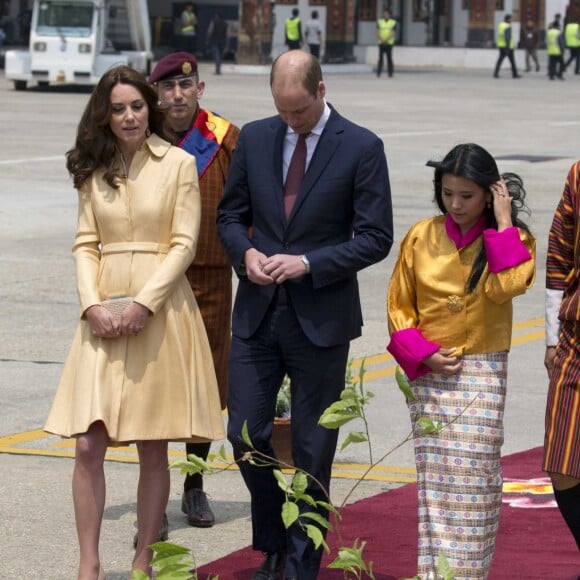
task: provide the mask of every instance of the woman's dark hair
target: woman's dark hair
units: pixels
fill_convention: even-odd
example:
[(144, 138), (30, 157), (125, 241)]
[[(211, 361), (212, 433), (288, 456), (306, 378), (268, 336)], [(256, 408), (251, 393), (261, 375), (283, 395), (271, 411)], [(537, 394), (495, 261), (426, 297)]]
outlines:
[[(489, 152), (479, 145), (470, 143), (456, 145), (441, 161), (429, 161), (426, 166), (435, 167), (434, 182), (434, 200), (442, 213), (447, 214), (442, 197), (442, 179), (444, 174), (450, 174), (470, 180), (487, 191), (502, 177), (505, 181), (509, 194), (512, 199), (511, 210), (511, 217), (513, 225), (529, 232), (529, 228), (520, 218), (521, 213), (530, 214), (529, 210), (525, 203), (526, 192), (524, 188), (522, 179), (515, 173), (506, 173), (500, 174), (496, 162)], [(467, 285), (468, 292), (473, 292), (479, 281), (487, 263), (487, 258), (483, 244), (481, 249), (474, 263)], [(497, 229), (498, 227), (492, 204), (484, 210), (487, 216), (487, 227)]]
[(104, 168), (104, 179), (112, 188), (118, 188), (119, 168), (114, 164), (117, 152), (116, 139), (110, 128), (109, 123), (112, 112), (111, 93), (116, 84), (126, 84), (135, 87), (140, 93), (147, 104), (149, 110), (148, 123), (149, 131), (171, 142), (172, 134), (167, 123), (166, 111), (158, 103), (158, 96), (142, 74), (127, 66), (122, 65), (111, 69), (102, 76), (92, 93), (79, 123), (74, 147), (66, 153), (67, 161), (66, 166), (73, 179), (74, 186), (78, 189), (88, 180), (95, 170)]

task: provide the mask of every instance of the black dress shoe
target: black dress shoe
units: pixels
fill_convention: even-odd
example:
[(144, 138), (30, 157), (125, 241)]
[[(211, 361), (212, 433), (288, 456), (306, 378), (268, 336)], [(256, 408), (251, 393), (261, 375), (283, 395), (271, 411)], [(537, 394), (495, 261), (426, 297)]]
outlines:
[(203, 490), (199, 489), (191, 489), (183, 493), (182, 500), (182, 504), (181, 508), (183, 513), (187, 515), (187, 520), (190, 526), (205, 528), (212, 527), (215, 522), (215, 517), (208, 503), (207, 496)]
[(252, 575), (252, 580), (282, 580), (284, 573), (284, 569), (286, 557), (286, 551), (280, 551), (276, 552), (266, 553), (264, 561), (258, 570), (255, 571)]
[[(164, 513), (161, 526), (159, 531), (158, 540), (156, 541), (162, 542), (168, 540), (168, 520), (167, 515), (168, 514)], [(135, 533), (133, 540), (133, 548), (136, 549), (138, 542), (138, 533)]]

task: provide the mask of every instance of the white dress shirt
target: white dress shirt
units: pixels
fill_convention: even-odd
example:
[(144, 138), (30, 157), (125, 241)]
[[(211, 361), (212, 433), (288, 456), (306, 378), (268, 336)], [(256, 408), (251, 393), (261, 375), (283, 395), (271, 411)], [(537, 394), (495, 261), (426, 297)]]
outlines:
[[(318, 142), (331, 113), (331, 109), (325, 101), (325, 106), (322, 114), (316, 125), (312, 128), (306, 139), (307, 154), (306, 161), (306, 172), (308, 168)], [(298, 139), (298, 134), (288, 126), (283, 147), (283, 183), (285, 183), (289, 165)]]

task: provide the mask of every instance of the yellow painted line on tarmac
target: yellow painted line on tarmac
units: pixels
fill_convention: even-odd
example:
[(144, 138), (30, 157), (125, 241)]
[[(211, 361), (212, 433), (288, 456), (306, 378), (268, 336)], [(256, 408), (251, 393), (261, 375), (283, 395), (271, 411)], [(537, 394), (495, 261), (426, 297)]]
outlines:
[[(0, 453), (54, 457), (74, 458), (75, 439), (61, 439), (39, 429), (0, 437)], [(351, 367), (353, 371), (361, 368), (364, 360), (365, 369), (364, 380), (365, 384), (385, 377), (394, 375), (396, 367), (395, 360), (386, 352), (351, 360)], [(415, 469), (410, 467), (377, 465), (365, 476), (367, 480), (404, 483), (415, 481)], [(544, 318), (535, 318), (515, 323), (513, 327), (514, 332), (512, 347), (544, 339)], [(348, 464), (344, 463), (334, 463), (332, 477), (358, 480), (369, 468), (369, 464), (359, 463)], [(138, 463), (138, 458), (135, 446), (109, 447), (105, 459), (108, 461), (130, 463)], [(169, 456), (172, 461), (182, 459), (186, 456), (183, 450), (169, 448)], [(227, 465), (220, 461), (210, 464), (215, 470), (238, 469), (236, 465)], [(227, 456), (227, 462), (233, 462), (233, 457)], [(353, 379), (358, 380), (358, 375), (354, 375)]]
[(364, 480), (404, 483), (416, 481), (416, 469), (413, 467), (382, 465), (375, 465), (369, 470), (370, 464), (355, 463), (353, 464), (341, 463), (333, 463), (332, 476), (336, 478), (351, 479), (360, 479), (365, 473)]
[(34, 430), (5, 436), (0, 438), (0, 447), (4, 447), (6, 445), (20, 444), (46, 436), (47, 434), (44, 430)]
[[(74, 458), (75, 440), (58, 438), (41, 430), (36, 430), (0, 437), (0, 453), (23, 455), (29, 455), (58, 458)], [(412, 467), (376, 465), (365, 476), (366, 480), (402, 483), (415, 481), (415, 471)], [(335, 462), (333, 465), (332, 476), (336, 478), (349, 479), (360, 479), (369, 469), (369, 464), (359, 463), (341, 463)], [(105, 459), (111, 462), (138, 463), (138, 454), (135, 446), (108, 447)], [(238, 470), (232, 455), (226, 454), (226, 462), (219, 460), (209, 463), (215, 471), (226, 470)], [(185, 458), (185, 451), (169, 448), (169, 461), (181, 460)]]
[[(388, 476), (372, 473), (374, 472), (370, 472), (364, 476), (364, 481), (374, 481), (394, 483), (412, 483), (416, 481), (416, 476), (408, 476), (400, 475)], [(333, 468), (332, 473), (332, 477), (336, 479), (348, 479), (359, 480), (362, 476), (364, 472), (357, 472), (335, 471)]]
[(526, 344), (538, 340), (544, 339), (545, 335), (545, 331), (543, 328), (542, 330), (538, 330), (521, 336), (517, 336), (512, 338), (512, 346), (518, 346), (516, 345)]
[[(396, 364), (393, 357), (388, 353), (354, 359), (351, 364), (352, 369), (361, 368), (362, 362), (365, 362), (364, 384), (386, 377), (394, 375), (396, 370)], [(512, 336), (512, 346), (516, 346), (544, 339), (545, 335), (544, 324), (544, 318), (537, 318), (514, 323), (513, 330), (516, 331), (542, 326), (541, 330), (536, 330)], [(385, 364), (379, 368), (371, 369), (370, 367), (383, 362)], [(353, 374), (354, 380), (360, 380), (359, 374)]]
[(544, 327), (545, 323), (545, 319), (542, 317), (518, 322), (514, 323), (513, 328), (514, 330), (533, 327), (536, 326), (540, 326)]
[[(405, 467), (382, 465), (377, 465), (373, 467), (373, 471), (377, 472), (392, 473), (402, 473), (415, 474), (416, 472), (415, 467)], [(368, 469), (369, 465), (364, 463), (340, 463), (334, 466), (338, 469), (353, 470), (364, 470)]]
[[(381, 363), (394, 363), (394, 359), (390, 353), (386, 352), (355, 359), (351, 360), (350, 367), (353, 370), (360, 369), (363, 362), (364, 361), (366, 372), (364, 377), (368, 380), (372, 380), (372, 371), (367, 370), (369, 367)], [(513, 330), (515, 331), (540, 326), (544, 327), (545, 321), (543, 317), (517, 322), (513, 324)], [(543, 338), (543, 333), (541, 337), (533, 333), (530, 335), (524, 335), (529, 338), (526, 342), (532, 341), (538, 338)], [(524, 342), (523, 338), (518, 338), (517, 344)], [(514, 338), (511, 344), (516, 344), (516, 338)]]
[(351, 369), (359, 369), (361, 366), (364, 359), (365, 367), (375, 364), (387, 361), (392, 361), (393, 359), (392, 355), (387, 352), (383, 353), (372, 355), (352, 360), (351, 365)]
[[(74, 451), (75, 443), (74, 439), (62, 439), (48, 434), (40, 429), (7, 436), (0, 438), (0, 453), (27, 455), (62, 458), (74, 458)], [(378, 465), (369, 470), (369, 464), (361, 463), (344, 463), (334, 462), (331, 477), (343, 479), (359, 479), (366, 473), (364, 480), (400, 483), (415, 482), (415, 469), (411, 467), (383, 465)], [(108, 447), (105, 459), (111, 462), (138, 463), (138, 456), (135, 446)], [(239, 470), (233, 461), (233, 456), (226, 454), (226, 463), (220, 460), (209, 463), (214, 470)], [(185, 450), (178, 450), (169, 448), (169, 454), (170, 462), (185, 459)], [(38, 441), (37, 446), (31, 447), (24, 446)]]

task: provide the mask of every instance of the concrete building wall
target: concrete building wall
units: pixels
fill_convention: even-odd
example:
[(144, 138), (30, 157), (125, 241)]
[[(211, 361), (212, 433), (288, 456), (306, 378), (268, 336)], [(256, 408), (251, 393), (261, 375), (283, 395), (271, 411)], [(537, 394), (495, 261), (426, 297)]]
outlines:
[(403, 30), (399, 30), (399, 38), (405, 38), (405, 45), (412, 46), (425, 46), (427, 43), (427, 24), (423, 21), (414, 21), (413, 16), (413, 9), (412, 2), (405, 2), (404, 5), (405, 12), (402, 16), (402, 24)]
[(545, 0), (546, 19), (547, 19), (546, 25), (553, 21), (554, 16), (556, 13), (560, 13), (563, 19), (566, 13), (566, 8), (569, 4), (568, 0)]
[(25, 36), (27, 31), (27, 27), (25, 23), (27, 9), (31, 14), (32, 4), (32, 0), (25, 1), (19, 0), (4, 0), (4, 4), (3, 8), (4, 12), (0, 17), (0, 23), (5, 33), (6, 37), (5, 44), (20, 44), (25, 42)]
[(454, 2), (452, 8), (451, 14), (452, 30), (452, 46), (459, 46), (461, 47), (466, 45), (468, 37), (468, 15), (467, 11), (462, 9), (460, 2)]
[(358, 44), (363, 45), (377, 45), (377, 33), (376, 22), (363, 21), (358, 23), (358, 28), (357, 32)]

